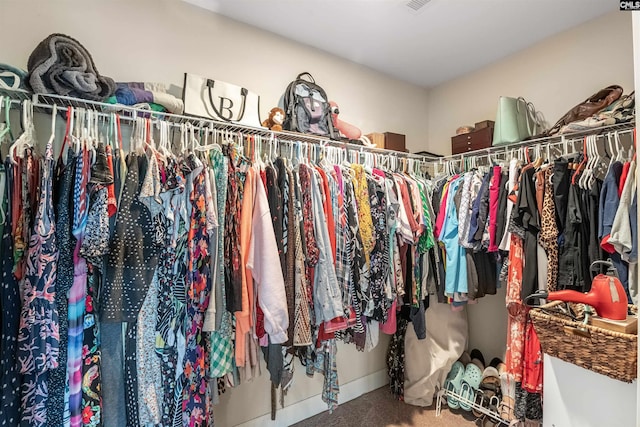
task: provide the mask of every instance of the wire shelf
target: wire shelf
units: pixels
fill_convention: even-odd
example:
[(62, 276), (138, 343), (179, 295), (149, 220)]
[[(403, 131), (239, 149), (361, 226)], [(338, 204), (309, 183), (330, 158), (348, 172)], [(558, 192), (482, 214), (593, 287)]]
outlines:
[(63, 111), (70, 107), (93, 110), (106, 117), (113, 113), (118, 113), (123, 121), (133, 121), (137, 117), (142, 117), (166, 121), (175, 126), (189, 123), (197, 128), (206, 128), (243, 135), (254, 135), (269, 139), (273, 138), (286, 143), (304, 143), (316, 145), (337, 147), (353, 152), (381, 154), (395, 157), (399, 159), (411, 159), (426, 164), (435, 165), (450, 162), (455, 162), (474, 157), (478, 158), (491, 156), (522, 147), (536, 147), (555, 146), (579, 140), (588, 135), (605, 135), (612, 132), (629, 132), (633, 130), (635, 122), (617, 124), (595, 128), (573, 133), (540, 138), (452, 155), (434, 158), (433, 156), (408, 153), (354, 144), (344, 141), (338, 141), (301, 133), (283, 131), (277, 132), (265, 128), (248, 126), (185, 115), (151, 111), (147, 109), (119, 104), (112, 104), (53, 94), (33, 94), (25, 90), (0, 88), (0, 96), (7, 96), (16, 102), (31, 100), (36, 109), (50, 108), (56, 105), (59, 110)]
[(16, 101), (32, 100), (33, 94), (27, 90), (21, 89), (11, 89), (3, 87), (0, 87), (0, 96), (4, 96)]
[(459, 161), (465, 158), (473, 157), (490, 156), (521, 147), (530, 147), (554, 145), (559, 145), (568, 142), (579, 140), (589, 135), (604, 135), (614, 132), (631, 132), (635, 127), (635, 121), (620, 123), (605, 126), (586, 129), (582, 131), (532, 139), (524, 141), (485, 148), (447, 156), (443, 156), (434, 161), (442, 162), (453, 161)]
[(111, 104), (52, 94), (35, 94), (33, 98), (34, 106), (51, 106), (56, 105), (65, 109), (69, 107), (89, 109), (104, 114), (118, 113), (122, 119), (133, 119), (137, 117), (148, 117), (155, 120), (162, 120), (177, 125), (189, 123), (195, 127), (221, 130), (227, 132), (251, 135), (258, 135), (264, 138), (275, 138), (280, 141), (293, 142), (299, 142), (320, 145), (327, 145), (342, 148), (353, 151), (367, 152), (391, 155), (401, 158), (413, 159), (422, 162), (430, 162), (433, 158), (414, 154), (354, 144), (348, 142), (332, 140), (311, 135), (284, 131), (274, 131), (261, 127), (255, 127), (208, 119), (192, 116), (160, 112), (153, 112), (149, 110), (120, 104)]

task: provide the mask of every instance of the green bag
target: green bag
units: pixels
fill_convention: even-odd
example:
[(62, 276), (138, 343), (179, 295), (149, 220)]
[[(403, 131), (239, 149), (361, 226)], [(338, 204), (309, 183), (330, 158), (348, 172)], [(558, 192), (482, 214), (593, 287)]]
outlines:
[(537, 134), (543, 130), (540, 114), (536, 112), (535, 108), (532, 103), (528, 102), (522, 97), (515, 98), (502, 96), (499, 100), (496, 119), (494, 126), (494, 131), (492, 145), (494, 146), (518, 142)]

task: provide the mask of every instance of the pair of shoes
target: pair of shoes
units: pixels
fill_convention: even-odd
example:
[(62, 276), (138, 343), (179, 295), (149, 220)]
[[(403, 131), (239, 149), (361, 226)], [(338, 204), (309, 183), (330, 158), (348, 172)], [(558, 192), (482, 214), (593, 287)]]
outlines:
[[(500, 402), (501, 390), (500, 378), (498, 370), (494, 366), (489, 366), (482, 372), (482, 379), (477, 393), (476, 394), (475, 403), (497, 414)], [(473, 412), (474, 416), (481, 418), (485, 415), (481, 412), (474, 409)]]
[(466, 411), (471, 411), (471, 403), (475, 402), (476, 396), (476, 392), (478, 391), (482, 378), (482, 374), (483, 370), (474, 361), (478, 359), (475, 359), (466, 366), (464, 374), (461, 381), (460, 395), (461, 399), (459, 403), (460, 408)]
[[(460, 361), (456, 361), (453, 365), (444, 383), (444, 389), (449, 392), (459, 395), (462, 385), (462, 379), (464, 375), (465, 371), (465, 367)], [(446, 399), (447, 401), (447, 405), (452, 409), (457, 409), (460, 407), (458, 399), (452, 396), (447, 395)]]
[(444, 387), (447, 391), (456, 395), (462, 399), (451, 396), (447, 397), (448, 406), (453, 409), (461, 408), (467, 411), (471, 411), (473, 402), (475, 402), (477, 392), (482, 380), (485, 362), (483, 355), (478, 349), (474, 349), (469, 353), (465, 351), (458, 360), (454, 364), (445, 382)]
[(502, 363), (498, 366), (498, 370), (500, 378), (502, 398), (499, 408), (499, 413), (501, 418), (506, 421), (512, 421), (515, 417), (514, 413), (515, 407), (515, 399), (516, 385), (515, 380), (512, 376), (508, 374), (506, 364)]

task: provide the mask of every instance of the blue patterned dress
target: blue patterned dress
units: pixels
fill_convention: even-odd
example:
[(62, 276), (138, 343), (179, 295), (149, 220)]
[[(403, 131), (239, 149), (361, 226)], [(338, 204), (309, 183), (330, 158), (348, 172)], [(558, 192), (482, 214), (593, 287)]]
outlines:
[(28, 249), (24, 285), (23, 305), (21, 313), (17, 355), (20, 371), (24, 376), (22, 387), (22, 409), (21, 426), (45, 426), (47, 421), (47, 400), (48, 396), (47, 383), (48, 371), (58, 366), (59, 333), (58, 324), (58, 314), (55, 302), (55, 285), (57, 268), (58, 250), (56, 244), (52, 197), (52, 179), (54, 162), (51, 144), (48, 144), (41, 174), (40, 197)]

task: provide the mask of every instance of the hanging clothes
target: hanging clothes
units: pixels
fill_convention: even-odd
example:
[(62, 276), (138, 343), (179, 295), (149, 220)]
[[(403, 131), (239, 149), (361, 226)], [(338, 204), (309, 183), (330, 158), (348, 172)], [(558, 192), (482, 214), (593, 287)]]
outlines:
[(41, 175), (40, 190), (34, 224), (27, 252), (27, 260), (24, 279), (22, 309), (17, 340), (17, 358), (19, 362), (20, 372), (23, 376), (21, 404), (22, 408), (20, 426), (38, 426), (47, 421), (47, 384), (49, 370), (58, 367), (59, 337), (58, 314), (55, 302), (55, 283), (57, 272), (58, 250), (55, 234), (55, 220), (53, 211), (52, 188), (54, 161), (51, 140), (47, 145)]
[[(13, 426), (18, 424), (20, 419), (21, 395), (21, 377), (17, 357), (18, 335), (20, 327), (21, 301), (19, 283), (13, 272), (14, 261), (13, 252), (13, 237), (12, 233), (13, 211), (10, 207), (15, 194), (12, 190), (14, 186), (15, 169), (10, 159), (6, 159), (4, 168), (7, 181), (2, 209), (6, 216), (0, 249), (0, 264), (2, 277), (0, 298), (0, 332), (0, 381), (2, 385), (0, 389), (0, 425), (7, 426)], [(65, 387), (61, 387), (62, 395), (56, 396), (62, 401)], [(51, 406), (47, 401), (47, 412)], [(52, 373), (57, 370), (53, 369)]]

